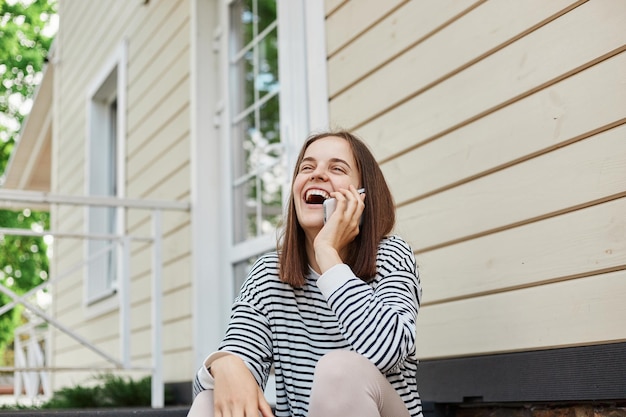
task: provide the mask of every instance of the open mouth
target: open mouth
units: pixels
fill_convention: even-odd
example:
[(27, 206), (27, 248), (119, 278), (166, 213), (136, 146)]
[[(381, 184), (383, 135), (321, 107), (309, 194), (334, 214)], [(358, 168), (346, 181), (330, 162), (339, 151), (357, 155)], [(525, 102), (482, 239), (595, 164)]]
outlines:
[(312, 189), (307, 191), (305, 196), (305, 200), (307, 204), (322, 204), (326, 199), (330, 198), (330, 194), (323, 190), (317, 189)]

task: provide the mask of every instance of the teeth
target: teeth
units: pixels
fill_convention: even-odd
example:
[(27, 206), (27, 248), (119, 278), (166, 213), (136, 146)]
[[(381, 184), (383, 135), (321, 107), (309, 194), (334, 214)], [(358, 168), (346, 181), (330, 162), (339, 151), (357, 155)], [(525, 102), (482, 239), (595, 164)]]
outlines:
[(323, 190), (315, 189), (311, 189), (306, 192), (306, 201), (307, 203), (318, 204), (322, 204), (324, 200), (325, 200), (330, 197), (329, 193)]

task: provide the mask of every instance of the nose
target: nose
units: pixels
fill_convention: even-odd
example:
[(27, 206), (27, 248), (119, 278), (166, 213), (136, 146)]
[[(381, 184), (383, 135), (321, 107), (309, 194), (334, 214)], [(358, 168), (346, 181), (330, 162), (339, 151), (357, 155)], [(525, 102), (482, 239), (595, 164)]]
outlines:
[(318, 164), (315, 169), (311, 174), (311, 180), (317, 180), (326, 181), (328, 178), (326, 171), (326, 170), (323, 165), (324, 164)]

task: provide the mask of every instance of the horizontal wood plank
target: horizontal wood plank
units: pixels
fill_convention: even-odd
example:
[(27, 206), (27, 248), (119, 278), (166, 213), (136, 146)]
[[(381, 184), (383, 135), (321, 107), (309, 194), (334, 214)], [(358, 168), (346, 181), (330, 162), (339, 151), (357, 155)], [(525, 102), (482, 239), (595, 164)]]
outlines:
[(82, 308), (83, 296), (84, 296), (83, 277), (81, 273), (77, 273), (56, 284), (53, 293), (55, 302), (57, 306), (55, 310), (55, 317), (63, 322), (67, 319), (75, 320), (77, 314), (71, 314), (77, 310), (75, 309)]
[[(502, 109), (385, 163), (381, 167), (390, 186), (397, 204), (401, 205), (408, 201), (470, 178), (495, 168), (505, 166), (519, 159), (553, 148), (594, 130), (626, 118), (626, 51), (616, 56)], [(411, 180), (411, 187), (406, 186), (407, 179)]]
[[(144, 169), (139, 172), (132, 181), (128, 183), (128, 195), (132, 195), (136, 196), (145, 194), (147, 189), (153, 188), (169, 177), (174, 172), (179, 171), (181, 166), (189, 163), (189, 139), (186, 135), (179, 138), (174, 143), (170, 142), (167, 152), (159, 154), (149, 165), (145, 165)], [(171, 200), (173, 196), (167, 198)]]
[[(191, 286), (181, 287), (174, 291), (163, 294), (162, 303), (162, 309), (161, 313), (163, 322), (165, 323), (183, 320), (191, 317), (192, 311), (189, 301), (191, 298)], [(133, 301), (133, 315), (131, 318), (131, 328), (133, 333), (142, 331), (150, 326), (151, 320), (151, 303), (150, 290), (148, 289), (146, 298), (142, 301)]]
[[(62, 349), (55, 350), (55, 366), (62, 367), (84, 367), (93, 369), (106, 368), (111, 368), (115, 365), (105, 359), (100, 355), (84, 346), (76, 342), (70, 342), (67, 346)], [(119, 339), (115, 338), (97, 344), (97, 347), (111, 356), (119, 358), (120, 344)], [(74, 380), (69, 382), (68, 385), (72, 386), (76, 384), (76, 379), (85, 377), (85, 381), (93, 381), (93, 373), (86, 372), (67, 373), (74, 376)], [(55, 347), (58, 340), (67, 340), (68, 336), (64, 335), (59, 335), (58, 339), (55, 337)], [(59, 372), (57, 375), (66, 374), (65, 372)], [(55, 383), (59, 383), (55, 374)]]
[[(102, 343), (109, 340), (119, 338), (119, 320), (117, 312), (113, 312), (86, 320), (82, 314), (77, 314), (74, 309), (73, 316), (71, 312), (56, 317), (59, 321), (92, 343)], [(70, 337), (62, 339), (56, 346), (59, 350), (70, 347), (78, 343), (75, 339)], [(117, 351), (113, 353), (117, 354)]]
[(396, 55), (402, 52), (444, 23), (474, 4), (476, 0), (429, 0), (425, 1), (409, 1), (397, 9), (378, 24), (370, 29), (328, 60), (328, 71), (329, 95), (332, 99), (338, 92), (369, 73), (378, 67), (384, 65)]
[[(137, 89), (129, 88), (129, 94), (128, 127), (129, 131), (134, 129), (135, 125), (139, 123), (148, 116), (159, 103), (168, 100), (168, 93), (177, 85), (189, 76), (189, 48), (181, 48), (179, 44), (170, 49), (173, 45), (167, 48), (166, 52), (171, 60), (160, 59), (161, 62), (155, 63), (155, 69), (138, 79), (145, 82), (145, 84), (137, 81)], [(159, 85), (159, 88), (154, 88), (155, 83)]]
[[(177, 291), (183, 287), (190, 285), (191, 270), (191, 251), (178, 257), (163, 262), (162, 277), (162, 285), (164, 293)], [(143, 300), (140, 294), (137, 294), (133, 291), (149, 291), (152, 280), (152, 271), (146, 263), (150, 260), (150, 254), (146, 253), (137, 254), (137, 257), (144, 256), (144, 263), (141, 265), (136, 261), (141, 267), (136, 268), (135, 272), (142, 270), (141, 273), (131, 274), (131, 298), (132, 302), (138, 302)], [(142, 297), (147, 297), (150, 295), (146, 294)]]
[[(395, 60), (361, 81), (356, 85), (331, 100), (331, 113), (343, 120), (342, 111), (333, 112), (333, 108), (346, 109), (361, 119), (368, 119), (381, 112), (381, 109), (389, 108), (446, 77), (482, 57), (490, 51), (495, 50), (561, 10), (571, 5), (574, 0), (563, 0), (547, 3), (540, 0), (533, 0), (529, 2), (485, 2), (431, 37), (400, 56)], [(363, 102), (364, 96), (371, 96), (371, 91), (377, 91), (376, 100), (367, 99)]]
[[(192, 338), (192, 332), (190, 315), (187, 318), (171, 322), (165, 322), (163, 326), (163, 352), (184, 350), (190, 347), (189, 342)], [(143, 329), (133, 334), (133, 345), (131, 349), (133, 357), (149, 356), (152, 352), (151, 334), (150, 329)], [(195, 370), (190, 370), (192, 376)]]
[(188, 77), (180, 81), (173, 89), (168, 91), (168, 98), (158, 104), (150, 115), (142, 119), (140, 123), (136, 124), (134, 129), (128, 131), (127, 140), (127, 157), (130, 158), (144, 146), (180, 112), (181, 110), (189, 105), (189, 79)]
[(189, 136), (190, 125), (189, 124), (190, 117), (189, 106), (187, 105), (180, 109), (178, 113), (172, 115), (171, 121), (164, 126), (160, 131), (156, 132), (154, 137), (141, 148), (141, 152), (136, 152), (127, 158), (127, 182), (134, 182), (141, 174), (145, 170), (156, 161), (165, 157), (165, 155), (174, 144), (185, 141)]
[(399, 232), (415, 242), (417, 251), (469, 236), (504, 227), (623, 192), (626, 188), (626, 124), (525, 162), (421, 200), (398, 208), (397, 213)]
[(344, 3), (350, 0), (326, 0), (324, 1), (324, 5), (325, 15), (327, 16), (332, 13)]
[[(164, 352), (163, 369), (164, 375), (168, 375), (168, 381), (189, 381), (189, 367), (185, 366), (181, 366), (181, 364), (191, 364), (192, 368), (198, 367), (193, 354), (194, 352), (190, 346), (187, 348), (169, 352), (168, 351)], [(198, 370), (192, 369), (192, 374)]]
[[(188, 257), (192, 252), (190, 244), (191, 238), (189, 224), (181, 224), (177, 229), (164, 236), (162, 243), (163, 247), (162, 252), (163, 280), (168, 280), (177, 272), (168, 268), (168, 265), (182, 258)], [(133, 301), (140, 301), (149, 295), (145, 291), (150, 285), (150, 276), (152, 268), (150, 263), (152, 259), (152, 247), (148, 246), (144, 246), (141, 250), (134, 253), (131, 261), (130, 272), (134, 291)], [(179, 278), (181, 283), (188, 281), (190, 277)]]
[(430, 359), (573, 346), (622, 341), (626, 340), (626, 327), (623, 319), (626, 315), (626, 270), (514, 291), (424, 307), (418, 315), (417, 341), (418, 357), (422, 359)]
[(626, 270), (626, 197), (548, 219), (417, 255), (424, 291), (424, 304), (439, 303), (446, 299), (467, 298), (486, 293), (531, 286), (555, 280), (563, 280), (573, 276), (591, 275), (599, 271), (622, 268)]
[[(122, 43), (129, 28), (134, 26), (134, 21), (137, 15), (136, 10), (142, 6), (135, 2), (119, 1), (118, 12), (121, 18), (117, 18), (106, 10), (111, 4), (107, 2), (101, 2), (105, 10), (101, 11), (92, 7), (88, 8), (88, 14), (81, 17), (89, 27), (82, 32), (77, 32), (83, 29), (67, 28), (78, 33), (83, 33), (83, 36), (71, 36), (81, 41), (77, 46), (71, 47), (63, 45), (62, 61), (67, 63), (71, 62), (76, 64), (71, 66), (64, 66), (64, 75), (60, 79), (62, 96), (66, 98), (73, 97), (77, 100), (66, 100), (63, 105), (66, 115), (75, 112), (83, 112), (85, 94), (92, 86), (95, 77), (103, 71)], [(96, 25), (92, 24), (94, 21), (100, 22)]]
[(359, 35), (384, 15), (408, 0), (389, 0), (385, 1), (375, 0), (350, 0), (326, 19), (326, 33), (327, 53), (331, 55), (344, 45)]
[[(599, 57), (626, 45), (626, 33), (623, 29), (626, 12), (626, 2), (588, 2), (471, 66), (405, 102), (395, 105), (385, 98), (387, 85), (383, 84), (377, 86), (367, 99), (361, 97), (359, 103), (351, 101), (355, 106), (331, 104), (331, 119), (347, 127), (359, 126), (357, 132), (366, 139), (378, 158), (384, 160), (409, 148), (484, 115), (536, 88), (546, 85), (571, 71), (593, 62)], [(369, 111), (361, 106), (374, 106)], [(376, 90), (376, 101), (371, 95)], [(581, 28), (595, 28), (592, 30), (581, 30)], [(361, 125), (376, 114), (375, 118)], [(403, 79), (396, 75), (393, 79)]]
[[(152, 235), (151, 225), (152, 223), (152, 212), (145, 210), (133, 210), (128, 212), (127, 217), (127, 233), (132, 236), (143, 237)], [(161, 216), (161, 229), (163, 234), (166, 235), (179, 228), (181, 224), (187, 223), (190, 217), (188, 212), (180, 211), (162, 211)], [(148, 244), (145, 242), (137, 242), (132, 247), (132, 255)], [(171, 182), (176, 184), (176, 181)]]
[[(129, 85), (134, 84), (137, 79), (141, 77), (147, 72), (155, 70), (153, 63), (163, 56), (162, 51), (163, 47), (171, 44), (173, 39), (182, 40), (182, 45), (188, 44), (190, 32), (182, 29), (188, 27), (189, 15), (189, 8), (183, 5), (183, 0), (157, 3), (154, 11), (134, 33), (129, 44)], [(180, 37), (179, 31), (183, 31), (184, 39)]]
[[(160, 102), (168, 100), (168, 95), (173, 88), (189, 76), (189, 49), (186, 45), (189, 36), (182, 36), (190, 31), (186, 24), (177, 34), (171, 43), (167, 44), (154, 60), (152, 71), (148, 71), (129, 86), (129, 93), (128, 130), (132, 131)], [(156, 84), (160, 88), (153, 88)]]
[[(189, 161), (184, 159), (171, 161), (171, 171), (163, 172), (153, 165), (146, 168), (146, 171), (151, 172), (156, 176), (151, 179), (145, 176), (139, 176), (133, 183), (132, 190), (138, 198), (174, 201), (184, 201), (186, 196), (190, 191), (189, 184), (175, 186), (172, 177), (179, 178), (189, 171)], [(175, 146), (185, 147), (189, 146), (178, 142)], [(176, 157), (183, 158), (183, 155), (175, 155)], [(175, 150), (173, 145), (172, 150)], [(181, 151), (177, 148), (176, 151)]]

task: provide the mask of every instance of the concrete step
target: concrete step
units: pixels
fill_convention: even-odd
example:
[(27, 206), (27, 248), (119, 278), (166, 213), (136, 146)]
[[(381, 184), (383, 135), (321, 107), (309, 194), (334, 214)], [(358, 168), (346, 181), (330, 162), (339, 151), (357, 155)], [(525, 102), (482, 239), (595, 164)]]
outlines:
[(86, 409), (58, 410), (12, 410), (10, 411), (0, 410), (0, 417), (75, 417), (79, 416), (84, 417), (186, 417), (189, 407), (167, 407), (162, 409), (142, 408), (122, 408), (118, 409), (114, 408)]

